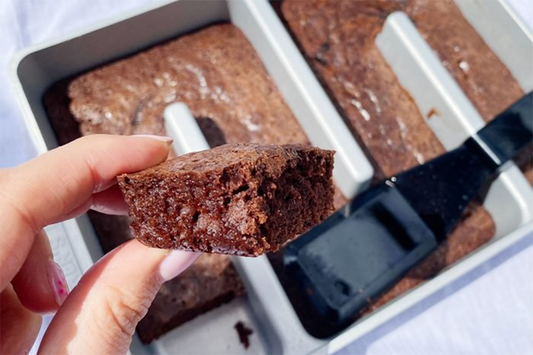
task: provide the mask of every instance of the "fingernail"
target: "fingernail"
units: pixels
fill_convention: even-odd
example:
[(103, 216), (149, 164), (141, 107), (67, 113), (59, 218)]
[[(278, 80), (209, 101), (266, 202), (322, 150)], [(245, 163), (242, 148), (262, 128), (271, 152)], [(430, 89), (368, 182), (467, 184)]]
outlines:
[(68, 285), (62, 269), (57, 263), (52, 260), (50, 260), (47, 267), (48, 280), (56, 301), (59, 306), (61, 306), (67, 297), (69, 293)]
[(137, 135), (133, 135), (133, 137), (149, 138), (165, 142), (169, 144), (173, 142), (173, 140), (171, 137), (165, 136), (152, 135), (144, 134), (141, 134)]
[(200, 253), (189, 252), (185, 251), (177, 250), (172, 250), (165, 258), (161, 263), (159, 268), (159, 272), (161, 276), (164, 281), (168, 281), (174, 278), (180, 274), (192, 264), (200, 255)]

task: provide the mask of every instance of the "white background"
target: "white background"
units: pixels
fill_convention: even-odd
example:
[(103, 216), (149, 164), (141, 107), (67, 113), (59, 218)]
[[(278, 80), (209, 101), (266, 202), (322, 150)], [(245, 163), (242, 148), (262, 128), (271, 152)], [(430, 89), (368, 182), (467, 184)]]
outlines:
[[(492, 259), (471, 273), (357, 341), (341, 352), (353, 354), (493, 354), (533, 354), (533, 238), (529, 238)], [(15, 101), (7, 76), (9, 63), (15, 52), (23, 48), (64, 34), (94, 22), (154, 1), (150, 0), (0, 0), (0, 168), (17, 165), (33, 157), (35, 153), (22, 124), (21, 114)], [(509, 0), (528, 25), (533, 29), (533, 0)]]

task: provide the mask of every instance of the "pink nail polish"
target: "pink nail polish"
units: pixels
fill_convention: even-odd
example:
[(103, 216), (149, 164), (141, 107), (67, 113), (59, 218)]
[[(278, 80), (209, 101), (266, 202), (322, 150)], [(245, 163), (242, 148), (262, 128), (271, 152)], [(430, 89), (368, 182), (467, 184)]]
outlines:
[(57, 263), (52, 260), (50, 260), (47, 266), (48, 279), (50, 286), (55, 298), (57, 305), (61, 306), (69, 294), (69, 290), (67, 282), (62, 269)]
[(165, 136), (152, 135), (144, 134), (141, 134), (137, 135), (133, 135), (132, 137), (150, 138), (153, 139), (165, 142), (170, 144), (173, 140), (171, 137)]
[(161, 263), (159, 268), (159, 272), (161, 276), (164, 281), (168, 281), (174, 278), (180, 274), (194, 262), (200, 255), (200, 253), (189, 252), (178, 250), (172, 250)]

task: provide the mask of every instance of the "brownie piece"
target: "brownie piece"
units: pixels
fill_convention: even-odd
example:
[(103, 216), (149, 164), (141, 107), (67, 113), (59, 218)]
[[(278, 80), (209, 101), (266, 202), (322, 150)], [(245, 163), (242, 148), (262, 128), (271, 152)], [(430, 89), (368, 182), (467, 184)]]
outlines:
[(237, 332), (239, 339), (239, 340), (245, 349), (248, 349), (250, 345), (250, 336), (254, 333), (252, 329), (246, 326), (244, 322), (240, 321), (238, 321), (234, 326)]
[[(380, 178), (392, 176), (445, 153), (445, 149), (427, 125), (410, 95), (401, 85), (374, 43), (375, 37), (381, 30), (387, 15), (394, 11), (405, 10), (409, 1), (295, 1), (285, 0), (280, 7), (281, 14), (298, 45), (330, 96), (373, 162)], [(491, 239), (495, 232), (495, 227), (491, 217), (479, 204), (474, 202), (470, 206), (455, 229), (444, 244), (423, 263), (417, 267), (392, 290), (373, 305), (376, 307), (406, 291), (417, 283), (432, 277), (446, 266), (455, 262)]]
[(128, 205), (131, 219), (131, 229), (136, 238), (146, 245), (154, 247), (246, 256), (257, 256), (266, 252), (278, 250), (281, 245), (324, 220), (333, 210), (333, 199), (334, 191), (332, 182), (333, 152), (304, 145), (290, 145), (228, 144), (209, 150), (184, 155), (138, 173), (120, 175), (118, 181)]

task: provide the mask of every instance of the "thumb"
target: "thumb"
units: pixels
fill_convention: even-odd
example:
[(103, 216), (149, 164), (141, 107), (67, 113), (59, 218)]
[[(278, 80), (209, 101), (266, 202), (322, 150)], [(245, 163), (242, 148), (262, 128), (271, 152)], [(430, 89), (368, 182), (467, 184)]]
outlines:
[(134, 240), (124, 244), (105, 256), (86, 273), (74, 289), (56, 315), (47, 331), (39, 349), (39, 353), (87, 353), (104, 354), (127, 353), (137, 323), (143, 318), (162, 283), (176, 276), (189, 266), (199, 254), (181, 251), (171, 251), (149, 248)]

